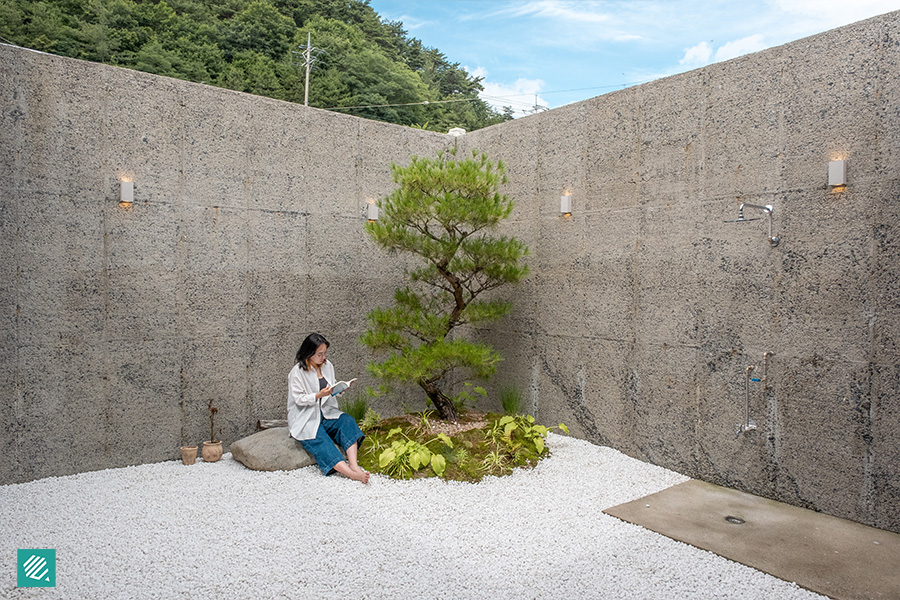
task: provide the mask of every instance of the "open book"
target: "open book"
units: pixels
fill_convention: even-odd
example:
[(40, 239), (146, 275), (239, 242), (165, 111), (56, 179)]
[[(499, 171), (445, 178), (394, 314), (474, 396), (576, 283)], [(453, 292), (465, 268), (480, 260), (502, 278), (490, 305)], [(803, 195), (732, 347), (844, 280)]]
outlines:
[(347, 389), (352, 384), (356, 381), (356, 378), (346, 381), (340, 381), (334, 384), (333, 388), (332, 386), (331, 396), (335, 396), (341, 393)]

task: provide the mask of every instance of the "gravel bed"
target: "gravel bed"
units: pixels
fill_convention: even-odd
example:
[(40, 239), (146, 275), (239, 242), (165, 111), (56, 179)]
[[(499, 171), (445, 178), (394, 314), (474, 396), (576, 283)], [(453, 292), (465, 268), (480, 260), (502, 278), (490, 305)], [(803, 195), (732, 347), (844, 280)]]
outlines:
[[(461, 599), (465, 598), (754, 599), (777, 600), (823, 598), (796, 585), (603, 514), (602, 510), (687, 480), (684, 476), (631, 458), (615, 450), (553, 433), (547, 438), (553, 455), (533, 469), (471, 485), (434, 479), (401, 482), (374, 475), (367, 486), (337, 476), (323, 477), (315, 466), (289, 472), (254, 472), (225, 455), (220, 462), (185, 466), (176, 461), (99, 471), (0, 487), (0, 556), (6, 556), (7, 568), (0, 570), (0, 597), (85, 599), (278, 598)], [(18, 548), (56, 548), (58, 585), (54, 588), (17, 588), (13, 558)]]

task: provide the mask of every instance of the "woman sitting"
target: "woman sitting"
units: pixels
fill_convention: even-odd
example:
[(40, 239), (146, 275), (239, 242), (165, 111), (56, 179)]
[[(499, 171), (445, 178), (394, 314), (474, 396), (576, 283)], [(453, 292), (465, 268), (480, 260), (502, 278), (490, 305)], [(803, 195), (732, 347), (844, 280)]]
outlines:
[[(351, 416), (339, 410), (336, 398), (330, 394), (335, 383), (334, 365), (325, 358), (330, 343), (320, 334), (312, 333), (303, 341), (296, 355), (296, 362), (289, 375), (288, 408), (288, 424), (291, 436), (298, 441), (314, 457), (323, 473), (328, 475), (335, 471), (351, 479), (368, 483), (369, 473), (359, 467), (357, 460), (359, 446), (365, 436)], [(334, 444), (338, 445), (346, 452), (346, 461)]]

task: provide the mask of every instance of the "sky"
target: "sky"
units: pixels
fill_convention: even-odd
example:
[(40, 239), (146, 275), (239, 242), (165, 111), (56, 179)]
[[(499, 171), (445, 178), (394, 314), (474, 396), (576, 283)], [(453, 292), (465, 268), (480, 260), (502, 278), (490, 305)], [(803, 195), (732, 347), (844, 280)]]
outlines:
[(481, 97), (496, 107), (511, 106), (516, 117), (578, 101), (783, 44), (900, 8), (900, 0), (427, 0), (370, 0), (370, 5), (383, 19), (402, 22), (410, 37), (419, 38), (425, 46), (439, 49), (451, 63), (458, 63), (474, 75), (483, 77)]

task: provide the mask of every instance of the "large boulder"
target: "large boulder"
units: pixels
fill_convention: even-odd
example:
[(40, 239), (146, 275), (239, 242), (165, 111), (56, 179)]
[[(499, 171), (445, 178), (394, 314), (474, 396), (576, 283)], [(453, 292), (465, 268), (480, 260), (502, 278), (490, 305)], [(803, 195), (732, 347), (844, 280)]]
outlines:
[(291, 437), (287, 427), (278, 427), (261, 431), (230, 444), (230, 449), (233, 458), (251, 469), (265, 471), (291, 470), (317, 464), (314, 458), (306, 452), (302, 445)]

